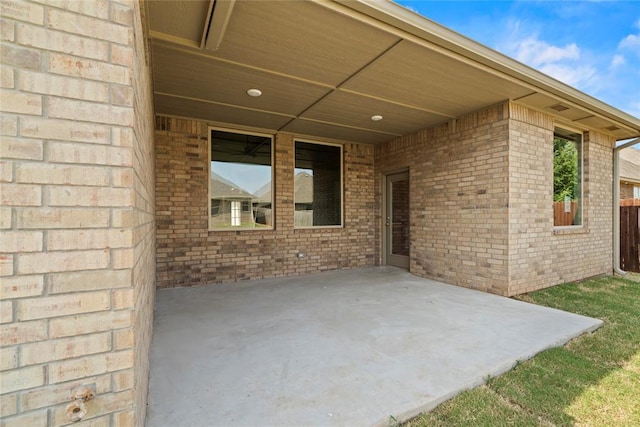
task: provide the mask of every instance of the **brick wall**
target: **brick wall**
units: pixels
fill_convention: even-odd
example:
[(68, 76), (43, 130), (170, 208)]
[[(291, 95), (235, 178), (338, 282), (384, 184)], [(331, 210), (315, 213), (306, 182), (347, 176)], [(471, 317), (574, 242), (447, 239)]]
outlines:
[[(375, 248), (371, 243), (374, 239), (373, 146), (347, 143), (344, 147), (344, 228), (294, 230), (294, 140), (292, 135), (282, 133), (275, 136), (275, 192), (274, 196), (275, 226), (274, 230), (254, 231), (209, 231), (207, 226), (208, 158), (207, 124), (201, 121), (178, 119), (158, 116), (156, 120), (156, 138), (157, 286), (162, 287), (185, 286), (308, 273), (332, 269), (370, 266), (375, 264)], [(306, 256), (303, 260), (296, 257), (297, 252), (304, 252)]]
[(145, 17), (140, 14), (145, 10), (138, 7), (133, 7), (133, 16), (127, 14), (127, 23), (134, 26), (133, 55), (132, 68), (136, 78), (132, 80), (134, 117), (133, 136), (133, 188), (135, 193), (132, 253), (133, 284), (134, 332), (128, 334), (123, 341), (133, 340), (135, 352), (134, 371), (133, 381), (135, 393), (135, 407), (133, 411), (121, 415), (123, 424), (131, 425), (134, 417), (136, 426), (144, 426), (146, 411), (149, 369), (155, 295), (155, 248), (155, 162), (153, 93), (145, 33), (142, 28)]
[[(411, 227), (410, 270), (415, 274), (462, 286), (504, 295), (513, 295), (611, 272), (612, 222), (612, 156), (613, 138), (592, 131), (584, 134), (584, 228), (576, 230), (559, 230), (553, 228), (553, 133), (555, 124), (551, 116), (511, 103), (504, 103), (376, 147), (375, 156), (376, 179), (385, 173), (408, 167), (410, 172), (410, 205)], [(376, 199), (379, 207), (382, 194), (379, 190)], [(377, 236), (377, 247), (381, 247), (381, 236)], [(380, 227), (382, 218), (378, 216), (376, 223)]]
[(620, 199), (633, 199), (634, 197), (634, 187), (640, 187), (640, 184), (621, 183), (620, 186)]
[(137, 1), (107, 1), (34, 2), (3, 0), (0, 4), (2, 14), (1, 91), (1, 219), (0, 255), (1, 293), (1, 414), (4, 426), (57, 426), (71, 423), (65, 413), (73, 388), (82, 385), (95, 386), (96, 398), (87, 404), (89, 412), (84, 419), (95, 425), (130, 425), (143, 423), (154, 279), (153, 170), (152, 122), (148, 70), (145, 63)]
[(509, 198), (510, 202), (509, 221), (509, 269), (510, 295), (517, 294), (602, 274), (610, 274), (612, 267), (612, 150), (615, 142), (613, 138), (591, 131), (583, 135), (584, 175), (583, 189), (584, 227), (573, 230), (554, 229), (552, 204), (553, 200), (553, 135), (555, 124), (551, 117), (513, 103), (510, 107), (511, 120), (509, 131)]
[[(410, 271), (415, 274), (466, 287), (504, 295), (508, 293), (507, 272), (508, 244), (507, 228), (508, 212), (507, 186), (508, 174), (508, 104), (500, 104), (448, 123), (415, 133), (376, 147), (375, 154), (376, 179), (380, 178), (381, 174), (408, 167), (410, 175)], [(381, 225), (381, 184), (376, 182), (377, 226)], [(376, 245), (381, 245), (379, 237)]]

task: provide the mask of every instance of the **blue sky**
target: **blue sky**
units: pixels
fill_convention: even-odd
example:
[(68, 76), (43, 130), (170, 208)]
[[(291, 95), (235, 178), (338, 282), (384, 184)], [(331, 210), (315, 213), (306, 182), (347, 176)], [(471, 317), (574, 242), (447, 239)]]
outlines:
[(640, 1), (575, 1), (567, 0), (545, 1), (469, 1), (395, 0), (400, 4), (461, 34), (524, 63), (636, 117), (640, 117)]

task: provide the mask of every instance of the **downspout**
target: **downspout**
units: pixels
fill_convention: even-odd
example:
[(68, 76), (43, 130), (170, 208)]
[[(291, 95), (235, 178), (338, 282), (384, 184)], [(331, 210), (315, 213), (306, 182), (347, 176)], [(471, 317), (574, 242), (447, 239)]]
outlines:
[(613, 153), (613, 209), (614, 213), (613, 220), (613, 269), (615, 273), (621, 276), (624, 276), (628, 273), (620, 268), (620, 185), (620, 168), (619, 163), (621, 150), (634, 145), (638, 143), (637, 139), (633, 140), (614, 148)]

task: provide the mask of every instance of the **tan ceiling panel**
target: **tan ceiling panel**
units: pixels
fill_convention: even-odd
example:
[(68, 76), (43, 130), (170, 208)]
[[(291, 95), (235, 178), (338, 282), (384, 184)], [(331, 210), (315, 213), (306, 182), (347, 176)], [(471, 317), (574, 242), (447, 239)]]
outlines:
[(231, 125), (250, 127), (276, 130), (285, 125), (292, 118), (287, 116), (272, 114), (265, 112), (248, 110), (188, 99), (179, 98), (158, 94), (154, 95), (154, 104), (156, 113), (160, 114), (198, 119), (206, 121), (225, 123)]
[(301, 119), (296, 119), (281, 130), (288, 132), (304, 135), (314, 136), (348, 142), (352, 142), (370, 144), (379, 144), (397, 138), (397, 135), (381, 133), (371, 132), (364, 130), (351, 128), (324, 123)]
[(457, 116), (508, 99), (524, 96), (530, 91), (520, 86), (456, 60), (408, 41), (403, 41), (344, 85), (345, 89), (368, 94), (391, 100), (400, 100), (404, 103), (452, 116)]
[(159, 0), (146, 0), (145, 4), (148, 8), (150, 27), (151, 31), (163, 33), (176, 37), (200, 43), (202, 37), (210, 3), (210, 0), (197, 0), (181, 1)]
[[(173, 94), (193, 98), (292, 115), (298, 114), (328, 92), (328, 88), (281, 76), (268, 74), (257, 70), (214, 60), (202, 55), (195, 55), (188, 52), (167, 47), (160, 43), (154, 43), (153, 52), (154, 88), (156, 92)], [(251, 88), (260, 89), (263, 94), (259, 97), (249, 97), (246, 91)]]
[[(337, 91), (324, 98), (300, 117), (326, 122), (330, 122), (348, 126), (355, 127), (396, 134), (407, 134), (424, 128), (440, 122), (446, 121), (448, 117), (379, 100), (341, 91)], [(379, 121), (371, 121), (372, 115), (380, 115), (384, 118)]]
[(604, 128), (614, 125), (611, 121), (595, 116), (584, 118), (576, 121), (576, 123), (580, 123), (595, 129), (607, 132), (609, 131)]
[(398, 41), (397, 37), (371, 27), (312, 3), (303, 1), (237, 1), (223, 40), (215, 55), (233, 61), (335, 86), (343, 81), (394, 43)]

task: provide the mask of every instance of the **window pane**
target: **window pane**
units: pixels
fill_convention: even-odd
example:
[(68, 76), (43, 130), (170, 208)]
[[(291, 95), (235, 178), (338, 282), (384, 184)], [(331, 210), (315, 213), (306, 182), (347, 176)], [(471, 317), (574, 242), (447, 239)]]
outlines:
[(272, 227), (272, 137), (253, 135), (216, 130), (211, 130), (210, 194), (211, 198), (210, 228), (217, 229), (248, 229)]
[(341, 147), (303, 142), (295, 142), (295, 176), (294, 180), (295, 226), (299, 227), (312, 226), (337, 226), (342, 225), (342, 188)]
[(558, 129), (554, 137), (554, 226), (569, 226), (582, 224), (582, 142), (581, 135)]

